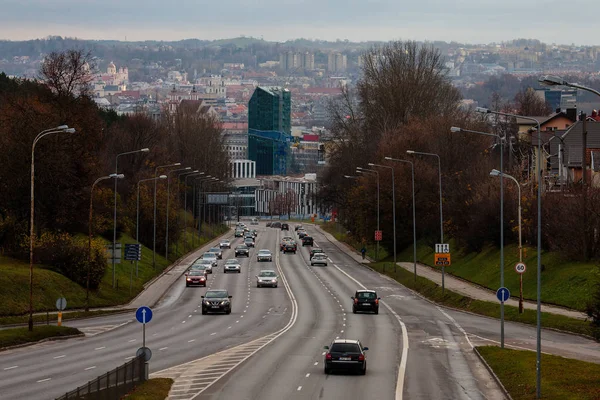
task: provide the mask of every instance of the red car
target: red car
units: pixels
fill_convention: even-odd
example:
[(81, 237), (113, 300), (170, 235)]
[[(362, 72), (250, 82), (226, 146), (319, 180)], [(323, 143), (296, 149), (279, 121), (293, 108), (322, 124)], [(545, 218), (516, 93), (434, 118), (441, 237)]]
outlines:
[(206, 287), (206, 285), (207, 279), (205, 274), (204, 271), (198, 270), (190, 270), (186, 275), (186, 287), (188, 287), (194, 285), (202, 286)]

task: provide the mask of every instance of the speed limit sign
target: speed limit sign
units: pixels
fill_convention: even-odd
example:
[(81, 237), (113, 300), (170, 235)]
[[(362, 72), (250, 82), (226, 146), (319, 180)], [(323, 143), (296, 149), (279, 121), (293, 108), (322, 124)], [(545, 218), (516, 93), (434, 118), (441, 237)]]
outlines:
[(520, 262), (515, 265), (515, 271), (520, 274), (522, 274), (526, 271), (526, 267), (525, 263)]

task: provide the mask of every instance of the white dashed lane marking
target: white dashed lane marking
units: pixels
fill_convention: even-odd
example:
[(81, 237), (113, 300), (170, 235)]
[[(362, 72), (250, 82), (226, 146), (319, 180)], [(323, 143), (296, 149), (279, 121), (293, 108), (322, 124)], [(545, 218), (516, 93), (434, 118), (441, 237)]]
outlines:
[(7, 367), (2, 370), (6, 370), (4, 371), (8, 370), (11, 370), (19, 367), (17, 366), (10, 366), (12, 367)]
[(97, 367), (95, 366), (90, 366), (92, 367), (85, 368), (85, 371), (94, 369)]
[(104, 346), (99, 347), (94, 349), (95, 350), (98, 351), (96, 350), (101, 350), (107, 348)]
[(52, 358), (54, 359), (58, 359), (66, 357), (66, 355), (59, 355), (61, 356), (56, 356)]
[(37, 383), (41, 383), (46, 382), (51, 380), (51, 378), (45, 378), (47, 379), (38, 380)]

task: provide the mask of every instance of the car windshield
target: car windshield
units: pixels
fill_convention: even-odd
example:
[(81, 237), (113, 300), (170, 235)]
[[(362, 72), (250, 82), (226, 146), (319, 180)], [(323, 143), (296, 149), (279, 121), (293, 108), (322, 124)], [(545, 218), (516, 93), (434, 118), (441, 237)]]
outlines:
[(216, 258), (216, 254), (214, 253), (205, 253), (203, 256), (204, 259), (215, 258)]
[(261, 277), (275, 277), (276, 275), (274, 271), (261, 271), (259, 275)]
[(227, 259), (226, 264), (238, 264), (238, 261), (233, 259), (234, 260), (228, 260)]
[(236, 249), (242, 250), (246, 250), (248, 248), (244, 246), (237, 246)]
[(332, 352), (345, 353), (360, 353), (360, 349), (358, 345), (359, 344), (351, 343), (334, 343), (331, 347), (330, 351)]
[(198, 270), (203, 271), (206, 269), (207, 269), (207, 265), (202, 264), (198, 264), (191, 267), (190, 271)]
[(228, 292), (219, 290), (220, 291), (207, 291), (205, 295), (205, 298), (221, 298), (228, 297)]
[(252, 242), (252, 239), (251, 238), (247, 238), (246, 237), (245, 242)]
[(211, 264), (211, 261), (206, 259), (201, 259), (203, 260), (199, 260), (196, 264), (197, 265), (206, 265)]
[(203, 271), (198, 270), (194, 270), (189, 273), (190, 276), (202, 276), (204, 275)]
[(376, 294), (371, 292), (359, 292), (357, 297), (359, 298), (366, 299), (374, 299), (376, 298)]
[(266, 255), (270, 254), (270, 251), (268, 250), (260, 250), (258, 253), (262, 255)]

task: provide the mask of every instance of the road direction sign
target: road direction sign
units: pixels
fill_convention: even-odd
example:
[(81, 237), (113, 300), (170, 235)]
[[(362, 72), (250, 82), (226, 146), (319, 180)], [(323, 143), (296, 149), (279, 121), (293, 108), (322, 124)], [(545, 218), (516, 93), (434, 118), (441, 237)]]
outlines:
[(147, 347), (143, 346), (145, 347), (140, 347), (136, 352), (136, 357), (138, 357), (142, 355), (143, 353), (146, 362), (147, 362), (151, 359), (152, 355), (152, 351)]
[(450, 266), (451, 264), (451, 257), (450, 253), (436, 253), (434, 257), (434, 264), (437, 266)]
[(435, 253), (450, 253), (450, 251), (449, 244), (436, 244), (435, 247)]
[(63, 311), (66, 307), (67, 306), (67, 302), (65, 298), (64, 297), (60, 297), (62, 298), (57, 299), (56, 303), (56, 307), (59, 311)]
[(140, 307), (136, 310), (136, 317), (137, 321), (143, 324), (149, 323), (151, 320), (153, 316), (152, 310), (148, 307), (144, 306)]
[(136, 261), (134, 260), (141, 261), (141, 244), (125, 244), (125, 260)]
[(382, 241), (382, 231), (380, 230), (376, 230), (375, 233), (375, 241)]
[(515, 265), (515, 271), (520, 274), (523, 274), (526, 270), (526, 264), (521, 262), (520, 262)]
[(502, 287), (498, 289), (496, 293), (498, 300), (502, 303), (507, 301), (510, 297), (510, 292), (506, 287)]

